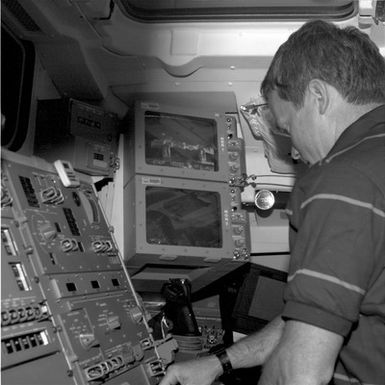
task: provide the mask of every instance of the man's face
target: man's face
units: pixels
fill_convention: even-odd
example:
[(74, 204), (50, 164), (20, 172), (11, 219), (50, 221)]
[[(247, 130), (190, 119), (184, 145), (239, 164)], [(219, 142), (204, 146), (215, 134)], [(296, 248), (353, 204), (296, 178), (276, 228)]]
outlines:
[(330, 148), (325, 146), (330, 140), (325, 136), (326, 131), (323, 126), (323, 120), (318, 112), (317, 106), (311, 98), (305, 97), (304, 105), (299, 109), (291, 102), (286, 101), (280, 98), (277, 91), (273, 90), (269, 96), (269, 106), (275, 118), (277, 124), (281, 129), (289, 134), (291, 138), (293, 146), (299, 153), (303, 161), (308, 164), (313, 164), (325, 157)]

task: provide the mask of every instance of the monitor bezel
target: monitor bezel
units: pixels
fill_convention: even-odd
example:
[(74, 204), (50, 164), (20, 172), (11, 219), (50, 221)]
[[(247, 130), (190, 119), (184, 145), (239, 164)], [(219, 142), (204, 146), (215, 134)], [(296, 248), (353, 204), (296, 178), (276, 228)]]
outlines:
[[(196, 259), (201, 261), (216, 262), (224, 258), (229, 259), (233, 259), (234, 244), (232, 236), (232, 232), (231, 215), (232, 211), (240, 209), (239, 205), (235, 204), (232, 200), (229, 192), (230, 188), (227, 184), (213, 181), (204, 181), (158, 176), (136, 175), (125, 185), (124, 196), (124, 206), (125, 252), (125, 259), (127, 263), (137, 265), (150, 262), (157, 263), (164, 261), (172, 261), (177, 264)], [(186, 246), (148, 244), (146, 237), (146, 213), (145, 190), (147, 186), (155, 186), (153, 185), (168, 187), (166, 188), (187, 189), (201, 191), (212, 191), (219, 194), (220, 204), (221, 227), (222, 245), (217, 248)]]

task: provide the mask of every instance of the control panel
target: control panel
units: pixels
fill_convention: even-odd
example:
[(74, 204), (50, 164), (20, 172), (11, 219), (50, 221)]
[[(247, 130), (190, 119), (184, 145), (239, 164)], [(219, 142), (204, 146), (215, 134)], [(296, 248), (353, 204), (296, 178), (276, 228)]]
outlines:
[(243, 139), (237, 136), (237, 122), (234, 116), (226, 115), (225, 118), (227, 134), (228, 167), (229, 167), (228, 173), (229, 177), (228, 181), (231, 204), (232, 209), (230, 219), (232, 231), (233, 247), (233, 258), (236, 260), (249, 260), (250, 238), (248, 216), (247, 212), (241, 208), (241, 193), (243, 189), (243, 184), (246, 171), (245, 158), (245, 148)]
[(115, 114), (110, 113), (99, 107), (73, 99), (63, 98), (65, 99), (50, 99), (38, 101), (36, 130), (36, 138), (34, 144), (34, 154), (54, 163), (59, 158), (63, 158), (71, 162), (71, 166), (76, 170), (89, 175), (107, 175), (112, 176), (119, 165), (119, 161), (116, 157), (119, 120)]
[(246, 172), (245, 157), (245, 149), (244, 140), (238, 136), (237, 131), (237, 122), (235, 117), (230, 115), (225, 115), (225, 122), (227, 137), (227, 151), (228, 157), (227, 161), (228, 165), (228, 173), (229, 179), (228, 181), (230, 186), (239, 185), (243, 180), (244, 176)]
[(89, 177), (80, 174), (79, 183), (71, 183), (66, 187), (54, 166), (38, 158), (25, 157), (2, 149), (1, 192), (1, 251), (2, 257), (1, 308), (2, 380), (8, 384), (98, 384), (103, 383), (136, 385), (157, 383), (166, 366), (173, 360), (173, 352), (177, 346), (175, 340), (169, 335), (163, 336), (161, 340), (155, 340), (148, 324), (149, 316), (140, 297), (134, 289), (113, 236), (113, 230), (106, 221)]

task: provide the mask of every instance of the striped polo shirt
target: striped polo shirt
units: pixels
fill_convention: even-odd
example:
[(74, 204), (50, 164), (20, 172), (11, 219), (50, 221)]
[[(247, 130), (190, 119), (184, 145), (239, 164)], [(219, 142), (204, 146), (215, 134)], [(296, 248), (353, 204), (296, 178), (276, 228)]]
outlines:
[(385, 104), (361, 117), (344, 131), (326, 158), (311, 167), (308, 171), (295, 185), (287, 209), (290, 221), (290, 239), (291, 257), (288, 280), (284, 295), (285, 300), (284, 319), (292, 319), (308, 323), (344, 336), (345, 340), (337, 362), (333, 379), (335, 384), (368, 384), (385, 385)]

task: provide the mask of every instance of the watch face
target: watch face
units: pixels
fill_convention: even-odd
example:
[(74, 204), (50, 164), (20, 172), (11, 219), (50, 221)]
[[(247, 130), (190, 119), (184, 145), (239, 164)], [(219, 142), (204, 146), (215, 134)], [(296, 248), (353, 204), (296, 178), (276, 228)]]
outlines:
[(261, 190), (256, 193), (254, 201), (257, 208), (261, 210), (268, 210), (272, 208), (275, 202), (275, 198), (273, 193), (271, 191), (267, 190)]

